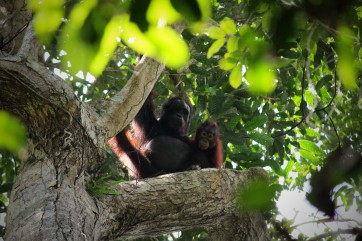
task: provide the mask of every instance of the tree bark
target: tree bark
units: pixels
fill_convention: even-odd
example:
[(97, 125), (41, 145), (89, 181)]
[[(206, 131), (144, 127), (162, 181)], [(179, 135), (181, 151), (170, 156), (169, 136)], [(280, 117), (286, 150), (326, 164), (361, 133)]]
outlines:
[[(163, 176), (139, 181), (125, 182), (113, 187), (120, 195), (94, 197), (86, 191), (86, 182), (102, 161), (105, 155), (105, 147), (107, 140), (125, 127), (139, 110), (165, 66), (151, 59), (146, 58), (138, 65), (134, 74), (122, 91), (111, 99), (100, 104), (82, 103), (67, 84), (43, 65), (40, 56), (43, 48), (35, 41), (33, 29), (29, 23), (31, 15), (24, 8), (24, 1), (0, 1), (2, 20), (6, 19), (5, 24), (0, 25), (0, 33), (6, 33), (11, 42), (1, 46), (3, 54), (0, 58), (0, 109), (8, 111), (19, 118), (26, 125), (28, 133), (27, 153), (22, 158), (22, 165), (12, 191), (6, 218), (6, 233), (5, 237), (7, 241), (32, 240), (106, 240), (121, 239), (125, 240), (156, 235), (177, 230), (185, 230), (195, 227), (201, 227), (209, 231), (211, 240), (267, 240), (266, 226), (260, 214), (242, 213), (236, 208), (235, 195), (237, 188), (256, 178), (265, 177), (265, 173), (260, 169), (253, 169), (243, 172), (228, 170), (211, 170), (193, 171)], [(13, 30), (25, 26), (23, 31)]]

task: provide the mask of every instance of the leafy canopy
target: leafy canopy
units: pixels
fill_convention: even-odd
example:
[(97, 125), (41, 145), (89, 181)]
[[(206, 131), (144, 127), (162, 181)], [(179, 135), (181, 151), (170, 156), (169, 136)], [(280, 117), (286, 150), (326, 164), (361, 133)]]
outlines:
[[(210, 117), (219, 124), (225, 152), (225, 167), (239, 170), (256, 166), (264, 167), (270, 171), (270, 181), (247, 189), (245, 193), (240, 192), (240, 202), (251, 208), (266, 207), (275, 218), (276, 210), (271, 208), (270, 199), (276, 200), (282, 190), (303, 189), (312, 174), (324, 166), (328, 155), (339, 147), (349, 146), (356, 152), (361, 152), (362, 127), (361, 68), (362, 52), (360, 46), (362, 11), (361, 0), (340, 1), (336, 0), (294, 0), (281, 1), (259, 0), (179, 1), (174, 0), (128, 1), (102, 1), (90, 0), (78, 1), (47, 0), (43, 1), (29, 1), (30, 7), (34, 12), (34, 26), (39, 36), (47, 45), (50, 57), (46, 60), (52, 70), (62, 75), (82, 100), (93, 100), (110, 97), (119, 91), (133, 72), (137, 53), (146, 54), (171, 67), (164, 72), (155, 88), (159, 98), (159, 104), (171, 95), (181, 92), (188, 94), (195, 108), (191, 131), (200, 123)], [(361, 175), (345, 179), (343, 183), (335, 187), (332, 197), (333, 201), (341, 200), (341, 207), (337, 211), (350, 208), (354, 202), (358, 211), (362, 210)], [(187, 26), (180, 36), (170, 26), (181, 21)], [(290, 233), (293, 229), (288, 222), (280, 222)], [(267, 200), (261, 192), (268, 187)], [(271, 230), (278, 241), (277, 228)], [(89, 70), (96, 78), (89, 75)]]

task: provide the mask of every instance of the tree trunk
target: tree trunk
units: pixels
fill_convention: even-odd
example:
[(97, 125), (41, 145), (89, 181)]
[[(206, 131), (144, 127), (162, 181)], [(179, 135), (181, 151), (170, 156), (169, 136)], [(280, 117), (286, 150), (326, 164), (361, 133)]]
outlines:
[(42, 47), (36, 42), (30, 22), (31, 15), (26, 11), (23, 0), (0, 1), (1, 15), (4, 24), (0, 26), (2, 57), (0, 57), (0, 108), (17, 116), (26, 125), (28, 133), (27, 153), (22, 159), (22, 165), (13, 188), (6, 218), (6, 241), (33, 240), (110, 240), (119, 239), (126, 240), (163, 234), (162, 233), (199, 227), (207, 229), (212, 240), (267, 240), (266, 224), (260, 214), (240, 213), (236, 207), (235, 194), (238, 187), (256, 178), (266, 177), (261, 168), (243, 172), (228, 170), (211, 170), (193, 171), (162, 176), (138, 181), (126, 182), (113, 186), (120, 195), (91, 196), (86, 190), (86, 181), (104, 159), (106, 141), (125, 127), (139, 110), (165, 66), (151, 59), (144, 59), (137, 67), (135, 73), (122, 91), (110, 100), (96, 106), (91, 103), (83, 103), (79, 101), (70, 87), (42, 64)]

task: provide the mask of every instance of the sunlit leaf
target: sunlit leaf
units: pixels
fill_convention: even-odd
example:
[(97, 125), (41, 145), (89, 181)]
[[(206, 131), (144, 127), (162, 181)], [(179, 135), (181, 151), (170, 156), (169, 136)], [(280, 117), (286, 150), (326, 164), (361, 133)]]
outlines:
[(228, 59), (222, 58), (224, 59), (220, 59), (219, 63), (218, 63), (220, 68), (227, 71), (232, 69), (236, 66), (237, 62), (232, 60), (233, 59)]
[(217, 40), (210, 46), (209, 50), (208, 48), (207, 58), (211, 58), (213, 55), (219, 51), (222, 46), (223, 48), (223, 46), (225, 42), (225, 38), (222, 38)]
[(115, 17), (108, 23), (104, 31), (104, 33), (100, 43), (99, 49), (94, 58), (90, 63), (90, 65), (89, 69), (92, 74), (96, 76), (100, 75), (108, 63), (112, 56), (112, 55), (118, 44), (116, 40), (120, 35), (119, 28), (119, 24), (120, 20), (119, 17)]
[(270, 135), (262, 133), (252, 133), (250, 136), (251, 139), (265, 146), (268, 146), (272, 145), (274, 140)]
[(33, 20), (34, 28), (38, 36), (43, 43), (48, 44), (51, 40), (53, 35), (58, 28), (62, 22), (62, 19), (64, 14), (64, 10), (63, 6), (64, 2), (63, 0), (53, 0), (55, 1), (49, 0), (42, 1), (31, 0), (29, 3), (29, 8), (35, 12)]
[(181, 14), (174, 9), (170, 1), (171, 0), (152, 0), (147, 11), (147, 15), (146, 18), (148, 22), (155, 25), (162, 26), (166, 24), (170, 24), (174, 23), (180, 19), (181, 18)]
[(324, 156), (325, 154), (316, 144), (311, 141), (307, 140), (299, 139), (298, 142), (301, 148), (310, 152), (317, 155)]
[[(64, 61), (62, 62), (65, 67), (69, 67), (69, 69), (72, 74), (76, 74), (79, 70), (83, 70), (88, 71), (91, 62), (95, 56), (97, 52), (98, 48), (97, 44), (89, 40), (91, 39), (85, 39), (84, 35), (85, 31), (83, 27), (85, 22), (90, 15), (91, 10), (97, 5), (97, 1), (93, 0), (94, 1), (85, 1), (80, 3), (76, 5), (70, 15), (70, 23), (65, 26), (61, 34), (60, 39), (60, 47), (67, 53), (63, 57)], [(67, 64), (70, 63), (70, 66)]]
[(214, 27), (209, 28), (207, 32), (210, 38), (215, 39), (224, 39), (226, 34), (225, 33), (221, 28), (213, 26)]
[(306, 132), (308, 136), (313, 137), (320, 137), (320, 133), (314, 129), (310, 128), (306, 128)]
[(229, 53), (230, 51), (230, 53), (235, 51), (239, 48), (238, 47), (239, 38), (234, 36), (230, 38), (229, 38), (227, 42), (227, 49)]
[(311, 152), (301, 149), (300, 151), (299, 149), (299, 152), (302, 158), (305, 158), (303, 159), (307, 160), (313, 164), (318, 165), (320, 162), (320, 157), (319, 157), (315, 155)]
[(229, 82), (231, 86), (235, 89), (239, 88), (239, 87), (242, 83), (242, 76), (243, 78), (242, 71), (242, 66), (241, 64), (237, 64), (232, 70), (229, 77)]
[(343, 84), (347, 89), (357, 89), (358, 87), (356, 83), (357, 75), (357, 69), (354, 62), (354, 56), (353, 51), (355, 39), (354, 41), (354, 34), (348, 27), (342, 26), (338, 29), (337, 48), (338, 59), (337, 66), (337, 73)]
[(28, 2), (28, 6), (30, 10), (35, 11), (50, 9), (58, 9), (62, 7), (63, 7), (64, 1), (65, 0), (41, 0), (43, 1), (35, 0), (29, 0)]
[(129, 21), (129, 15), (124, 14), (120, 18), (120, 26), (121, 38), (124, 43), (128, 46), (136, 51), (141, 54), (145, 54), (149, 56), (153, 56), (157, 54), (157, 50), (155, 46), (153, 44), (147, 37), (138, 27), (135, 23)]
[(268, 117), (265, 115), (258, 115), (251, 120), (246, 123), (245, 124), (243, 128), (247, 131), (249, 131), (253, 130), (258, 127), (260, 127), (265, 124), (268, 120)]
[(236, 25), (233, 19), (231, 19), (227, 17), (225, 17), (220, 23), (220, 25), (221, 29), (225, 31), (227, 34), (231, 34), (231, 35), (236, 33), (237, 30)]
[(164, 27), (162, 28), (152, 28), (146, 32), (146, 36), (150, 39), (156, 48), (158, 53), (151, 57), (153, 57), (160, 61), (160, 62), (165, 63), (168, 67), (173, 68), (178, 68), (183, 66), (188, 60), (190, 56), (188, 47), (184, 40), (182, 40), (178, 33), (170, 27)]
[(305, 90), (304, 96), (306, 101), (307, 102), (309, 106), (313, 107), (314, 105), (314, 94), (309, 90)]
[(26, 139), (26, 134), (24, 125), (16, 118), (8, 113), (4, 111), (0, 111), (0, 149), (3, 149), (8, 150), (16, 154), (18, 153), (20, 149), (24, 146)]
[(249, 68), (246, 73), (246, 79), (248, 82), (250, 86), (249, 87), (249, 91), (251, 94), (258, 95), (265, 95), (270, 93), (273, 92), (276, 86), (276, 77), (274, 73), (271, 69), (271, 68), (270, 64), (263, 60), (259, 60), (258, 62), (254, 64), (249, 66)]

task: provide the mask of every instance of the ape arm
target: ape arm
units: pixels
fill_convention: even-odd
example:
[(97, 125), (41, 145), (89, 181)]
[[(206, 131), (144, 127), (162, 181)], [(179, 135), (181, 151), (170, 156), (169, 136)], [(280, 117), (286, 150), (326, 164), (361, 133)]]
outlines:
[(146, 100), (138, 113), (135, 117), (132, 122), (132, 127), (138, 143), (136, 143), (140, 146), (144, 145), (147, 141), (149, 137), (148, 137), (153, 127), (157, 125), (158, 122), (156, 117), (154, 113), (154, 106), (153, 102), (154, 96), (153, 90)]
[(156, 176), (158, 171), (154, 169), (149, 160), (130, 142), (131, 138), (131, 133), (127, 130), (123, 130), (114, 137), (109, 141), (110, 146), (124, 166), (128, 169), (128, 175), (133, 179), (138, 179), (152, 176)]

